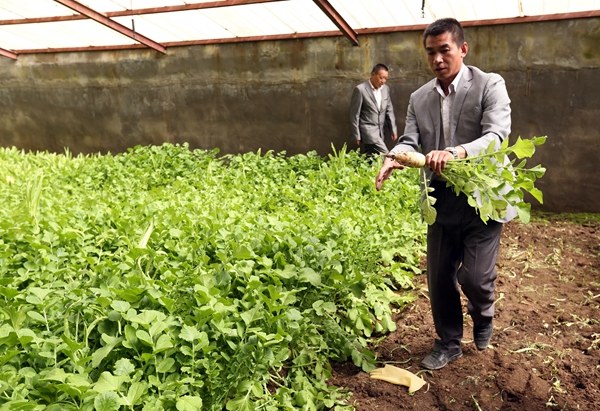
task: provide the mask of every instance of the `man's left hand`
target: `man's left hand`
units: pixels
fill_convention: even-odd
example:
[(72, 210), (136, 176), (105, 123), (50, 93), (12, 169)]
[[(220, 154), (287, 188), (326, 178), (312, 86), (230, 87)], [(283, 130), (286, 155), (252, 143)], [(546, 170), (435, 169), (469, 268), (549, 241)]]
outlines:
[[(440, 175), (446, 165), (448, 161), (454, 159), (453, 155), (449, 151), (443, 150), (434, 150), (426, 155), (426, 165), (434, 172), (438, 175)], [(456, 148), (459, 160), (467, 157), (467, 153), (464, 147), (458, 145)]]
[(445, 167), (448, 161), (453, 159), (453, 155), (450, 152), (442, 150), (433, 150), (426, 155), (426, 165), (434, 172), (438, 175), (440, 175)]

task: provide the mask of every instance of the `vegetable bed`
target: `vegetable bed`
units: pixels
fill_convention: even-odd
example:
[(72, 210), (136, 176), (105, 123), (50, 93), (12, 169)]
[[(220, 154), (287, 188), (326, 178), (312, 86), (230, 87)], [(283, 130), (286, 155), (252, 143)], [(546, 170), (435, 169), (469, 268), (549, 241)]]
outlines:
[(77, 156), (68, 154), (26, 153), (9, 147), (0, 151), (0, 410), (223, 410), (350, 409), (343, 392), (326, 384), (331, 374), (330, 361), (352, 361), (365, 370), (373, 369), (374, 359), (368, 348), (368, 338), (395, 329), (390, 310), (412, 301), (409, 291), (423, 251), (425, 225), (420, 222), (418, 171), (399, 173), (389, 181), (390, 189), (376, 193), (373, 180), (380, 164), (369, 162), (355, 152), (338, 151), (324, 159), (315, 153), (292, 156), (274, 152), (219, 156), (217, 151), (191, 150), (186, 144), (138, 147), (121, 154)]

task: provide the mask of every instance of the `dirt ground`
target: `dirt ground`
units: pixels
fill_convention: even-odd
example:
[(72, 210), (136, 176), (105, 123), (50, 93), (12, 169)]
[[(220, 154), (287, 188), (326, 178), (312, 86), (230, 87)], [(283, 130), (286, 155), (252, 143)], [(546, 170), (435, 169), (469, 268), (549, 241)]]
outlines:
[(432, 346), (434, 335), (424, 274), (416, 278), (418, 298), (415, 303), (397, 314), (398, 331), (387, 336), (374, 347), (380, 366), (387, 363), (415, 372), (428, 383), (411, 396), (405, 387), (374, 379), (350, 364), (335, 364), (331, 383), (352, 391), (352, 401), (358, 411), (433, 410), (525, 410), (600, 410), (600, 221), (597, 216), (577, 221), (558, 216), (543, 216), (526, 225), (519, 222), (509, 222), (504, 228), (498, 267), (497, 297), (492, 346), (484, 351), (477, 351), (472, 340), (472, 323), (469, 316), (465, 314), (465, 338), (463, 342), (463, 357), (434, 372), (420, 370), (419, 362)]

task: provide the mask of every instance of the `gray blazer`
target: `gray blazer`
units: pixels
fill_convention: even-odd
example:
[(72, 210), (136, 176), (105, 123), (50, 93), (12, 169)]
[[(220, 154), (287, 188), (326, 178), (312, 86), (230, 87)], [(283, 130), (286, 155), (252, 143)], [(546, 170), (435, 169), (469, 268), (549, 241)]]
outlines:
[[(492, 140), (500, 142), (509, 137), (511, 129), (511, 116), (510, 101), (504, 80), (501, 76), (495, 73), (486, 73), (473, 66), (468, 65), (458, 85), (450, 119), (451, 145), (464, 147), (468, 156), (474, 156), (486, 149)], [(403, 151), (420, 151), (426, 154), (433, 150), (441, 150), (445, 149), (440, 111), (440, 95), (435, 89), (435, 78), (414, 92), (410, 97), (404, 133), (398, 140), (397, 145), (390, 151), (393, 153)], [(510, 208), (502, 221), (508, 221), (516, 215), (516, 210)]]
[(382, 96), (381, 109), (377, 107), (376, 100), (369, 81), (367, 80), (354, 88), (351, 100), (350, 107), (351, 136), (353, 140), (360, 140), (365, 144), (377, 144), (384, 141), (384, 127), (389, 127), (394, 134), (397, 134), (397, 128), (389, 89), (388, 85), (383, 85), (381, 91)]

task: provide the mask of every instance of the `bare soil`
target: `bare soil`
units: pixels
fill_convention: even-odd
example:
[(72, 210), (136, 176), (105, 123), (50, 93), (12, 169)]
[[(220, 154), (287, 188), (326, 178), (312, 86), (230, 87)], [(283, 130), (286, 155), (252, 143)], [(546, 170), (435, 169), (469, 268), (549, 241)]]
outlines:
[(359, 411), (432, 410), (522, 410), (526, 411), (549, 410), (600, 410), (600, 221), (597, 216), (580, 221), (549, 215), (526, 224), (515, 221), (505, 224), (497, 267), (498, 271), (496, 313), (491, 347), (479, 352), (472, 342), (472, 324), (465, 307), (465, 337), (463, 341), (463, 357), (434, 372), (420, 370), (419, 363), (432, 347), (435, 336), (429, 306), (425, 276), (420, 274), (415, 280), (418, 300), (397, 314), (397, 331), (386, 336), (373, 347), (378, 357), (378, 365), (390, 364), (412, 371), (428, 382), (424, 387), (410, 395), (405, 387), (374, 379), (351, 364), (334, 364), (334, 375), (330, 383), (348, 389), (352, 394), (351, 401)]

